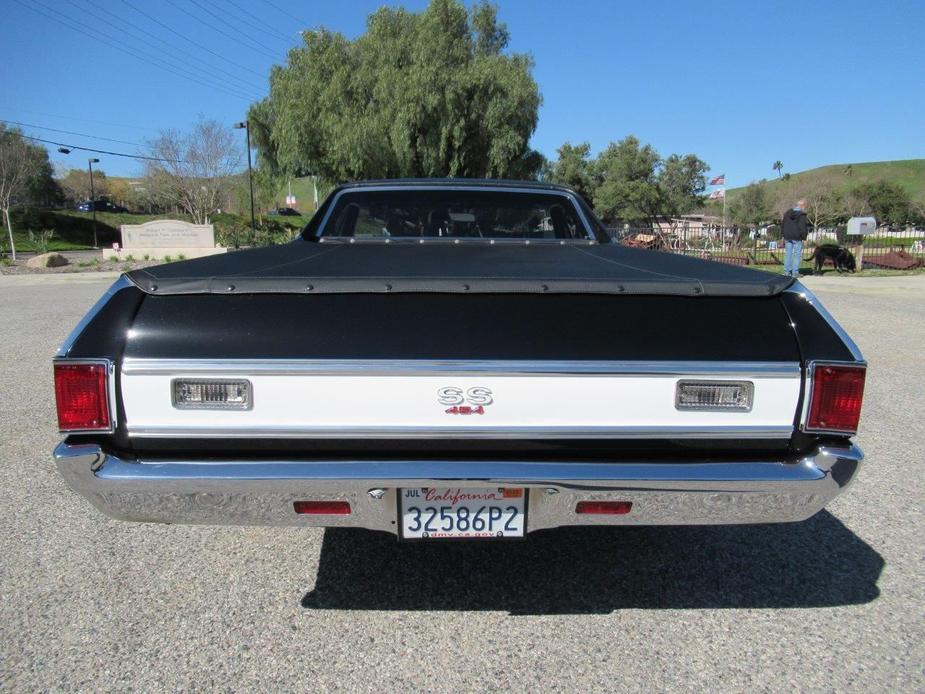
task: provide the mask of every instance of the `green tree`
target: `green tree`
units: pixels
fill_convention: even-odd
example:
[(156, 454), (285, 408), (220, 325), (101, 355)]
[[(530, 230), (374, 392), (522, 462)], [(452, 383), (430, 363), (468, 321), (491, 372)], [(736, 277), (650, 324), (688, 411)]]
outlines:
[(533, 177), (539, 170), (543, 160), (527, 143), (536, 126), (540, 95), (532, 74), (532, 59), (526, 55), (505, 52), (509, 37), (505, 26), (497, 21), (496, 8), (480, 3), (467, 12), (460, 0), (433, 0), (421, 14), (398, 8), (381, 8), (369, 17), (366, 32), (354, 40), (323, 29), (303, 33), (305, 45), (290, 51), (287, 64), (271, 71), (269, 98), (252, 106), (249, 116), (262, 163), (277, 171), (293, 174), (310, 172), (330, 181), (402, 176)]
[(782, 173), (783, 164), (781, 160), (776, 160), (772, 167), (778, 174), (780, 180)]
[(757, 226), (771, 218), (772, 214), (765, 184), (752, 182), (747, 186), (729, 207), (729, 216), (736, 223), (747, 226)]
[(911, 221), (917, 216), (913, 208), (912, 201), (906, 190), (894, 183), (882, 179), (860, 184), (851, 191), (851, 197), (861, 202), (864, 211), (875, 216), (879, 222), (894, 225), (904, 224)]
[(676, 216), (690, 213), (701, 203), (706, 184), (706, 172), (709, 168), (706, 163), (693, 154), (682, 156), (673, 154), (660, 162), (657, 178), (658, 187), (661, 194), (660, 214), (666, 216)]
[[(59, 183), (68, 201), (74, 203), (90, 200), (91, 194), (90, 178), (88, 169), (75, 169), (71, 168), (60, 178)], [(105, 171), (95, 168), (93, 176), (93, 192), (97, 197), (106, 196), (110, 193), (110, 186)]]
[(45, 148), (27, 141), (18, 129), (7, 127), (0, 122), (0, 208), (8, 233), (12, 258), (16, 259), (15, 244), (10, 216), (10, 210), (13, 205), (27, 204), (43, 196), (55, 187), (52, 178), (52, 169)]
[(635, 136), (628, 136), (619, 142), (610, 144), (596, 159), (594, 168), (599, 184), (593, 194), (593, 204), (596, 212), (606, 221), (610, 223), (620, 220), (631, 223), (649, 222), (657, 216), (661, 208), (661, 196), (657, 180), (657, 168), (660, 162), (659, 154), (649, 145), (642, 145)]
[(557, 150), (557, 160), (550, 166), (549, 181), (570, 187), (588, 201), (592, 200), (595, 184), (594, 178), (593, 163), (590, 156), (590, 144), (586, 142), (576, 145), (566, 142)]

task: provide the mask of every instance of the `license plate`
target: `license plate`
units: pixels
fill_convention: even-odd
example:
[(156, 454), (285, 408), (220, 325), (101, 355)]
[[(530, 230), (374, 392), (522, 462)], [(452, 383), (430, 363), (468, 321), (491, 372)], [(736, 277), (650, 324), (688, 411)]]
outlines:
[(518, 488), (482, 487), (478, 488), (435, 487), (431, 488), (407, 488), (399, 491), (402, 538), (409, 539), (498, 538), (523, 537), (526, 525), (526, 490)]

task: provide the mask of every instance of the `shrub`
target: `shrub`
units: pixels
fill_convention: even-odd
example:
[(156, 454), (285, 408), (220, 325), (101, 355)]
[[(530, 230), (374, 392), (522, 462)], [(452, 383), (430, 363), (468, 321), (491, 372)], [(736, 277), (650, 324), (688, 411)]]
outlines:
[(135, 262), (135, 257), (131, 254), (129, 254), (123, 259), (127, 262), (131, 263)]
[(178, 261), (181, 261), (186, 260), (186, 256), (183, 254), (179, 254), (177, 258)]
[(173, 261), (172, 257), (169, 255), (165, 255), (163, 259), (165, 261), (163, 262), (169, 263)]
[(36, 234), (32, 229), (29, 229), (27, 233), (30, 242), (34, 250), (39, 254), (47, 253), (49, 249), (49, 243), (55, 234), (54, 229), (44, 229)]

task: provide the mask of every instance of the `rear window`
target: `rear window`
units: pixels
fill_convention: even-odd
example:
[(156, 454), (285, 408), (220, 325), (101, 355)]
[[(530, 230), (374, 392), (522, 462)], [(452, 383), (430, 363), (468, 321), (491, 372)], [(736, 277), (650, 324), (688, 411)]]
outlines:
[(445, 189), (437, 190), (404, 189), (400, 190), (362, 190), (341, 192), (320, 232), (321, 236), (331, 238), (383, 239), (424, 238), (519, 240), (523, 239), (574, 240), (592, 240), (570, 197), (564, 194), (527, 191), (457, 190)]

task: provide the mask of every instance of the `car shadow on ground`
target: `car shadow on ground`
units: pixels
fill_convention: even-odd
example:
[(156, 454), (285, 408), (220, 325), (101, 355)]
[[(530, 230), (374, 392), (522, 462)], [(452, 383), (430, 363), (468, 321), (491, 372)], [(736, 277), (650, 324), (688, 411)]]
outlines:
[(775, 525), (731, 526), (568, 528), (538, 532), (521, 541), (433, 543), (401, 543), (386, 533), (346, 529), (328, 529), (324, 535), (315, 587), (302, 598), (302, 606), (311, 609), (394, 610), (503, 610), (515, 615), (605, 613), (628, 608), (777, 608), (826, 607), (867, 603), (879, 597), (877, 581), (885, 563), (881, 556), (826, 510), (802, 523)]

